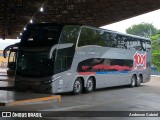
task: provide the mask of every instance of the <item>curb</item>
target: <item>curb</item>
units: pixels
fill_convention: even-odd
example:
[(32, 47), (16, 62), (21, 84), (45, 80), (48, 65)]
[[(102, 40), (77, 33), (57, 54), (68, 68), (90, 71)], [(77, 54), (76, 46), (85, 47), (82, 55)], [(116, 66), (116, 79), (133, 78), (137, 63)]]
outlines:
[(151, 77), (160, 77), (160, 75), (151, 75)]

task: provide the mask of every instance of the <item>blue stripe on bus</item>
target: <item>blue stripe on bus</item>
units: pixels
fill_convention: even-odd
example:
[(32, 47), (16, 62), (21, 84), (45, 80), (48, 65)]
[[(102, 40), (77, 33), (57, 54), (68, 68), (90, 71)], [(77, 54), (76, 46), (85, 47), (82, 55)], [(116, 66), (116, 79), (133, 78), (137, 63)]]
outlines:
[(96, 74), (120, 74), (121, 73), (126, 74), (130, 71), (106, 71), (104, 72), (96, 72)]

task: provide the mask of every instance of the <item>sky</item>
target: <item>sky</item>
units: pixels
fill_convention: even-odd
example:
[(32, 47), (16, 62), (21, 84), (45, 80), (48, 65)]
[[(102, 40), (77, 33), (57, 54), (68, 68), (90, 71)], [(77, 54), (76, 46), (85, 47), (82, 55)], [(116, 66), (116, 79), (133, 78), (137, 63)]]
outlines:
[(101, 28), (117, 31), (122, 33), (126, 33), (125, 30), (135, 24), (146, 23), (150, 23), (154, 25), (157, 29), (160, 29), (160, 9), (152, 12), (151, 12), (141, 15), (128, 19), (118, 22), (104, 26)]
[(15, 39), (8, 39), (4, 40), (0, 39), (0, 50), (4, 50), (4, 48), (12, 44), (19, 42), (21, 40)]
[[(150, 23), (154, 25), (157, 29), (160, 29), (160, 9), (152, 12), (151, 12), (141, 15), (128, 19), (118, 22), (108, 25), (102, 27), (102, 28), (116, 31), (123, 33), (125, 33), (125, 30), (135, 24), (146, 23)], [(20, 41), (21, 40), (8, 40), (10, 39), (6, 40), (8, 39), (4, 40), (0, 39), (0, 49), (2, 49), (10, 44), (13, 44)]]

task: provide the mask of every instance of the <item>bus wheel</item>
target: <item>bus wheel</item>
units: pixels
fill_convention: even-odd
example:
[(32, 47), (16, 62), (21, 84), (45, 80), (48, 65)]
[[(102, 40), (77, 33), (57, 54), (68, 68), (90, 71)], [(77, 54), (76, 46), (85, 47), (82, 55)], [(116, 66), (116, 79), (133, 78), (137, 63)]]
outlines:
[(93, 91), (94, 89), (94, 81), (92, 77), (89, 77), (87, 81), (87, 83), (85, 89), (84, 89), (86, 93), (89, 93)]
[(138, 78), (137, 78), (135, 86), (138, 87), (139, 87), (141, 83), (143, 78), (142, 77), (141, 75), (138, 75)]
[(134, 74), (131, 79), (131, 82), (130, 87), (135, 87), (136, 83), (136, 78)]
[(81, 78), (77, 78), (74, 83), (73, 88), (73, 94), (75, 95), (79, 95), (82, 91), (82, 82)]

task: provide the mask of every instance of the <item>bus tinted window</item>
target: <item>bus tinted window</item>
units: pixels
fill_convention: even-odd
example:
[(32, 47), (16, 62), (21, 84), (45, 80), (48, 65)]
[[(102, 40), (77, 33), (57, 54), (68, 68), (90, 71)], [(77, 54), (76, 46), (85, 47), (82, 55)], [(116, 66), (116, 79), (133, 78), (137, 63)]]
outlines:
[(104, 32), (102, 35), (103, 39), (105, 42), (105, 46), (108, 47), (116, 47), (117, 45), (117, 40), (114, 38), (118, 35), (114, 33)]
[(94, 45), (104, 46), (105, 44), (105, 43), (102, 36), (102, 31), (90, 28), (87, 28), (83, 27), (81, 31), (81, 35), (80, 35), (78, 47), (79, 46)]
[(134, 37), (127, 35), (120, 34), (113, 32), (99, 29), (89, 28), (83, 27), (81, 33), (79, 40), (79, 42), (78, 46), (95, 45), (103, 46), (108, 47), (118, 48), (127, 49), (132, 49), (136, 50), (145, 51), (148, 49), (149, 49), (150, 45), (149, 40), (145, 40), (141, 38), (139, 38), (132, 36)]
[(118, 35), (118, 33), (116, 37), (117, 43), (117, 48), (120, 48), (127, 49), (127, 37), (122, 35)]
[(67, 25), (69, 26), (64, 26), (63, 30), (61, 34), (60, 41), (60, 43), (74, 43), (74, 46), (76, 44), (78, 36), (80, 30), (80, 26), (76, 25)]
[(146, 41), (146, 51), (149, 51), (151, 48), (151, 42), (150, 41)]
[(127, 37), (126, 42), (127, 49), (132, 49), (139, 50), (143, 50), (144, 52), (145, 48), (145, 45), (143, 44), (145, 44), (141, 39), (137, 38), (130, 37), (126, 36)]
[(139, 38), (127, 37), (130, 39), (127, 39), (126, 44), (127, 42), (126, 46), (127, 44), (127, 49), (133, 49), (141, 51), (146, 51), (150, 49), (151, 49), (151, 42), (148, 40), (146, 40)]
[(49, 46), (50, 45), (57, 44), (59, 39), (59, 37), (61, 30), (61, 26), (31, 26), (25, 31), (24, 32), (22, 37), (22, 41), (19, 43), (23, 46), (39, 47)]

